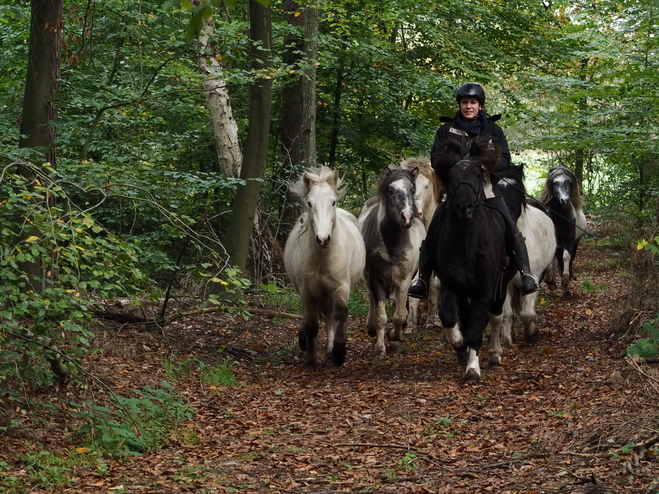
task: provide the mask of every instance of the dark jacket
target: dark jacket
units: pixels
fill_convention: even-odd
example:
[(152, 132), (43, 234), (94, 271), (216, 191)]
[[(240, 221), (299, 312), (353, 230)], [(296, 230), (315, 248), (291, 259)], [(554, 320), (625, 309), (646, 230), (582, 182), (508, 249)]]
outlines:
[[(474, 138), (491, 136), (501, 149), (501, 157), (492, 172), (501, 172), (507, 169), (510, 165), (511, 157), (507, 141), (502, 129), (495, 123), (500, 117), (500, 115), (495, 115), (489, 118), (484, 111), (480, 111), (478, 124), (468, 124), (463, 121), (459, 112), (452, 118), (438, 128), (431, 153), (431, 163), (435, 163), (435, 155), (437, 154), (440, 144), (449, 139), (459, 144), (465, 157), (469, 154), (471, 142)], [(492, 178), (493, 182), (497, 181), (494, 175)]]

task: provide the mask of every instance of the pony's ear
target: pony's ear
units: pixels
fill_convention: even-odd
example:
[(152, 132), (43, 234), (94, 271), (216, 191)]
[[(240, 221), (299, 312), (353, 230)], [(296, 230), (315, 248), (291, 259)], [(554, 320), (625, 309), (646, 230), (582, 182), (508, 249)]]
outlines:
[(420, 171), (418, 166), (414, 166), (410, 168), (409, 169), (411, 176), (412, 174), (413, 182), (418, 176)]
[(333, 170), (331, 176), (331, 177), (328, 181), (336, 191), (341, 183), (341, 179), (338, 170)]
[(307, 190), (317, 183), (317, 181), (316, 177), (307, 171), (303, 175), (303, 181)]
[(389, 164), (383, 168), (383, 175), (386, 176), (387, 176), (391, 173), (392, 169)]

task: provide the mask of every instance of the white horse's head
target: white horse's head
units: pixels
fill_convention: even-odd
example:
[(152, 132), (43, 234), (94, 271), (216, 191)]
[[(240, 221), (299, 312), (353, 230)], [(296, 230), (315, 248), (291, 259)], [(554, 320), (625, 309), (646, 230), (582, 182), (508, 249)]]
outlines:
[(315, 241), (319, 248), (327, 248), (331, 242), (336, 216), (337, 201), (341, 195), (340, 187), (341, 181), (338, 171), (323, 167), (306, 171), (296, 185), (299, 189), (300, 195), (305, 204), (308, 214), (310, 225), (315, 235)]

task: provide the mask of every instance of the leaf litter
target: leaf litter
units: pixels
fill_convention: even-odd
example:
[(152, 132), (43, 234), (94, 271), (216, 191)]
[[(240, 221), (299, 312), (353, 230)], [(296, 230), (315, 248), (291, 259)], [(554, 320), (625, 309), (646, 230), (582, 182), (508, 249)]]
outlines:
[[(462, 371), (440, 332), (426, 327), (389, 346), (386, 360), (371, 359), (372, 343), (365, 331), (365, 317), (352, 315), (349, 322), (348, 357), (340, 369), (321, 365), (315, 373), (303, 372), (297, 344), (297, 318), (257, 314), (245, 321), (214, 313), (183, 319), (166, 327), (163, 335), (126, 326), (106, 327), (97, 340), (107, 351), (86, 357), (84, 365), (119, 392), (168, 380), (163, 363), (169, 360), (177, 369), (194, 362), (230, 357), (238, 386), (205, 385), (194, 372), (179, 376), (173, 386), (197, 411), (194, 420), (185, 425), (198, 440), (190, 442), (175, 440), (158, 451), (124, 461), (110, 461), (102, 474), (80, 467), (70, 484), (47, 492), (221, 493), (320, 493), (359, 492), (382, 493), (606, 493), (659, 491), (659, 461), (654, 447), (639, 456), (627, 446), (644, 442), (659, 433), (659, 410), (656, 390), (623, 356), (634, 337), (611, 330), (617, 301), (624, 293), (628, 268), (607, 249), (598, 249), (594, 241), (585, 239), (575, 261), (574, 295), (563, 300), (543, 285), (538, 306), (539, 340), (526, 343), (517, 320), (515, 346), (504, 350), (502, 367), (483, 366), (483, 379), (473, 386), (461, 383)], [(54, 422), (35, 432), (41, 442), (58, 448), (76, 446), (64, 423)], [(11, 452), (25, 448), (25, 438), (10, 438), (0, 452), (0, 459), (11, 462)], [(648, 375), (657, 377), (657, 371), (646, 365)], [(487, 343), (480, 358), (487, 363)], [(45, 492), (35, 485), (31, 493)]]

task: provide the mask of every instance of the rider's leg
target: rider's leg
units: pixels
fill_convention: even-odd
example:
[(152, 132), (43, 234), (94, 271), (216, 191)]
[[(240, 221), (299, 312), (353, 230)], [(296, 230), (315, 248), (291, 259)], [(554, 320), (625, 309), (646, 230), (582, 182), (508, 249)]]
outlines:
[(503, 198), (501, 197), (486, 198), (485, 204), (489, 207), (499, 212), (502, 216), (506, 224), (506, 232), (505, 236), (506, 242), (506, 248), (514, 261), (521, 275), (521, 286), (522, 294), (525, 295), (535, 292), (539, 288), (536, 280), (531, 273), (529, 262), (529, 258), (523, 235), (518, 229), (512, 218)]
[(440, 218), (444, 203), (442, 201), (437, 207), (434, 213), (425, 239), (422, 243), (419, 250), (419, 269), (418, 278), (412, 282), (408, 290), (408, 296), (414, 298), (424, 299), (428, 298), (429, 291), (429, 287), (434, 271), (434, 240), (438, 226), (441, 220)]

